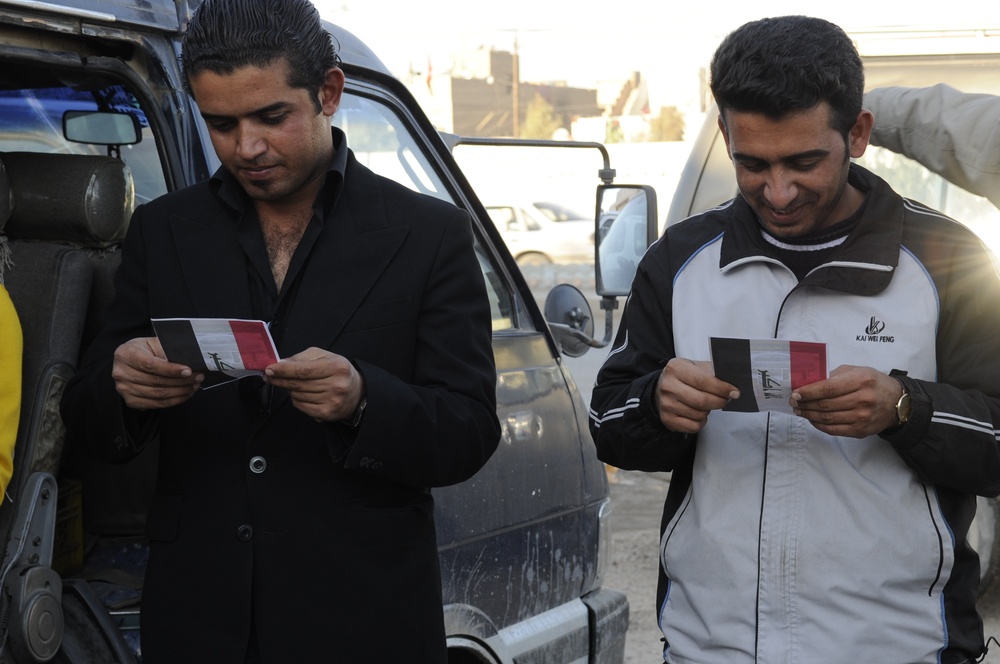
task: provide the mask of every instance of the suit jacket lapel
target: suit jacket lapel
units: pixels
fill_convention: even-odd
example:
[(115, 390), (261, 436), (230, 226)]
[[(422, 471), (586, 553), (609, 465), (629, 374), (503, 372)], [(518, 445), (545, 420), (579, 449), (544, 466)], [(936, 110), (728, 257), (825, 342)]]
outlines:
[(221, 211), (211, 220), (174, 214), (171, 219), (173, 235), (185, 286), (193, 306), (193, 316), (219, 318), (246, 318), (252, 308), (246, 277), (246, 256), (240, 244), (235, 239), (235, 223), (229, 213)]
[(332, 214), (325, 222), (323, 231), (313, 248), (301, 277), (300, 289), (289, 315), (279, 353), (284, 357), (301, 351), (311, 346), (330, 349), (341, 331), (389, 264), (408, 234), (407, 227), (389, 226), (383, 198), (385, 194), (372, 172), (358, 165), (350, 154), (345, 175), (345, 187)]

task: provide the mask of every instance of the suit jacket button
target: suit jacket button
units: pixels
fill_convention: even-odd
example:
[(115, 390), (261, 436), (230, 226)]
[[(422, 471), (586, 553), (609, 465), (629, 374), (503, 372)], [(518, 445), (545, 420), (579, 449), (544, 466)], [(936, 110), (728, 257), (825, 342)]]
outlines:
[(267, 465), (266, 460), (263, 456), (254, 456), (250, 461), (249, 467), (253, 473), (258, 474), (263, 473), (266, 469)]
[(242, 542), (247, 542), (252, 538), (253, 534), (253, 528), (249, 525), (241, 525), (237, 530), (237, 535), (238, 539)]

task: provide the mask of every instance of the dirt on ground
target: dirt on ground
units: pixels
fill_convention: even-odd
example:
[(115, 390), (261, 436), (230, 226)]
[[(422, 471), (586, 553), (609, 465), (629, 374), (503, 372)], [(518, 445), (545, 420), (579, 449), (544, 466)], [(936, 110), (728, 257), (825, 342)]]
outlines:
[(661, 636), (655, 617), (656, 586), (658, 565), (658, 546), (660, 517), (670, 475), (643, 473), (610, 469), (608, 474), (612, 500), (612, 535), (613, 557), (605, 585), (626, 594), (630, 604), (630, 620), (625, 649), (625, 664), (651, 664), (662, 662)]

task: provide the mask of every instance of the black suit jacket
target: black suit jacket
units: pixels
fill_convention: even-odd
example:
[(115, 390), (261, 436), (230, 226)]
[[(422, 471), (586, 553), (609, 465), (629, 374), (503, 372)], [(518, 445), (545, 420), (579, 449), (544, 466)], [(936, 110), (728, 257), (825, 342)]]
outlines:
[(204, 183), (165, 196), (135, 210), (105, 327), (64, 396), (63, 411), (71, 439), (102, 459), (126, 458), (155, 436), (160, 436), (159, 480), (147, 520), (150, 551), (141, 617), (144, 662), (242, 662), (253, 617), (264, 662), (445, 662), (440, 585), (430, 487), (460, 482), (474, 474), (492, 454), (499, 440), (489, 307), (467, 213), (449, 204), (414, 193), (358, 164), (349, 152), (343, 190), (297, 278), (299, 291), (285, 321), (277, 351), (284, 358), (314, 345), (348, 357), (365, 377), (369, 405), (357, 431), (338, 423), (318, 423), (295, 409), (286, 393), (276, 389), (264, 413), (233, 383), (202, 391), (178, 408), (140, 413), (125, 408), (110, 379), (113, 350), (129, 338), (151, 336), (150, 317), (251, 317), (246, 255), (236, 238), (235, 216)]

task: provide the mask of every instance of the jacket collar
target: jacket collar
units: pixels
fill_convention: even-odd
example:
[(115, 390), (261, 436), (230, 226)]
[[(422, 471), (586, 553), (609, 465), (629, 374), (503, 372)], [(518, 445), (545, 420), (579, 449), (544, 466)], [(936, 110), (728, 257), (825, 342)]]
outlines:
[[(848, 182), (866, 194), (867, 200), (856, 227), (829, 261), (808, 274), (801, 284), (863, 295), (874, 295), (887, 288), (898, 262), (903, 226), (903, 200), (885, 181), (862, 167), (852, 163), (849, 168)], [(747, 263), (762, 262), (779, 263), (762, 237), (756, 214), (742, 195), (738, 195), (730, 209), (729, 221), (723, 236), (719, 270), (727, 272)]]
[[(346, 137), (343, 131), (336, 127), (331, 127), (334, 152), (327, 170), (326, 181), (314, 205), (321, 221), (326, 217), (343, 187), (344, 175), (350, 152), (346, 144)], [(235, 211), (240, 212), (250, 203), (250, 199), (237, 180), (224, 166), (220, 166), (208, 181), (210, 189), (226, 206)]]

